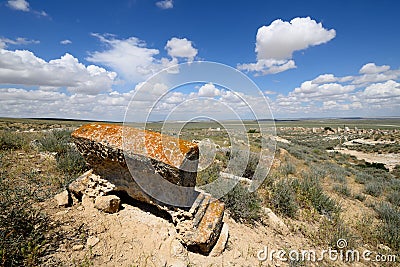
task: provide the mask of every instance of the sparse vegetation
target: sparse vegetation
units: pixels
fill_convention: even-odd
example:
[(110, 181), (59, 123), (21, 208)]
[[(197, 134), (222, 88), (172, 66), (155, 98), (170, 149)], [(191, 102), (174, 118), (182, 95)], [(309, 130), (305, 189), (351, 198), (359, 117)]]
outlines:
[(379, 236), (382, 243), (386, 244), (396, 251), (400, 251), (400, 209), (386, 202), (382, 202), (375, 206), (375, 209), (379, 217), (383, 221), (377, 232)]
[(372, 182), (368, 182), (365, 186), (365, 193), (375, 197), (379, 197), (382, 193), (384, 189), (382, 183), (374, 181)]
[(387, 201), (396, 206), (400, 207), (400, 195), (399, 191), (394, 191), (390, 193), (389, 193), (387, 197)]
[(70, 178), (66, 182), (73, 179), (78, 175), (82, 173), (87, 170), (87, 166), (85, 161), (81, 155), (77, 150), (72, 142), (71, 137), (71, 131), (65, 130), (55, 130), (44, 134), (43, 137), (38, 140), (40, 150), (55, 153), (55, 157), (57, 162), (57, 168)]
[(17, 133), (10, 131), (0, 131), (0, 150), (11, 150), (22, 149), (28, 145), (27, 138), (21, 133)]
[(272, 189), (271, 203), (276, 211), (277, 210), (280, 214), (293, 218), (294, 218), (299, 207), (296, 201), (296, 196), (294, 188), (294, 181), (290, 179), (282, 179), (276, 183)]
[[(373, 251), (378, 244), (384, 244), (390, 247), (392, 253), (398, 255), (400, 248), (399, 239), (400, 227), (400, 164), (390, 172), (383, 165), (368, 163), (351, 156), (326, 151), (344, 143), (333, 133), (312, 133), (305, 130), (295, 131), (282, 128), (278, 132), (291, 143), (278, 143), (278, 147), (287, 151), (277, 151), (276, 156), (277, 163), (265, 180), (259, 191), (250, 194), (245, 185), (239, 184), (222, 199), (234, 220), (241, 223), (251, 224), (255, 227), (272, 227), (268, 225), (260, 225), (263, 205), (270, 207), (290, 229), (291, 238), (305, 239), (310, 245), (336, 248), (338, 238), (346, 239), (349, 248), (365, 245)], [(0, 126), (0, 220), (0, 266), (37, 266), (49, 246), (57, 248), (53, 240), (49, 239), (50, 219), (39, 207), (38, 202), (46, 201), (78, 175), (86, 170), (86, 164), (71, 141), (70, 130), (60, 129), (62, 124), (54, 126), (40, 122), (36, 127), (12, 122)], [(195, 139), (200, 140), (209, 137), (221, 147), (215, 156), (215, 161), (205, 170), (198, 172), (197, 185), (207, 184), (218, 178), (220, 171), (224, 171), (230, 158), (242, 156), (239, 154), (229, 155), (226, 132), (218, 131), (207, 132), (208, 126), (204, 122), (201, 127), (197, 125), (184, 136), (189, 140)], [(375, 146), (363, 145), (348, 148), (367, 152), (398, 153), (399, 134), (366, 134), (345, 136), (350, 140), (357, 138), (388, 140), (396, 143), (389, 145), (379, 144)], [(251, 178), (258, 164), (258, 151), (265, 138), (251, 127), (248, 132), (251, 152), (246, 167), (239, 170), (243, 177)], [(86, 252), (85, 258), (75, 259), (74, 264), (78, 266), (96, 265), (96, 257)], [(291, 261), (289, 266), (305, 266), (305, 262)], [(85, 244), (87, 236), (86, 234), (73, 244)], [(328, 125), (332, 130), (336, 130), (338, 125)]]
[(351, 196), (351, 192), (347, 185), (343, 184), (339, 184), (341, 185), (335, 185), (333, 186), (333, 190), (342, 195), (342, 196), (349, 197)]
[(39, 259), (44, 253), (45, 244), (51, 241), (46, 238), (46, 233), (50, 230), (49, 221), (46, 215), (36, 208), (31, 205), (36, 202), (34, 193), (31, 188), (25, 186), (21, 187), (17, 187), (5, 177), (0, 177), (0, 232), (0, 266), (37, 266)]
[(321, 214), (331, 216), (333, 216), (340, 211), (340, 207), (334, 200), (324, 193), (323, 189), (318, 178), (312, 175), (308, 175), (306, 174), (300, 182), (299, 180), (298, 186), (300, 193), (303, 197), (303, 199), (310, 201), (311, 205)]
[(355, 193), (354, 198), (362, 202), (365, 201), (366, 197), (364, 194), (360, 193), (357, 194), (356, 195)]
[(362, 184), (366, 184), (366, 183), (371, 181), (373, 180), (373, 176), (366, 173), (359, 171), (361, 172), (356, 173), (355, 178), (354, 177), (356, 183)]
[(229, 210), (231, 214), (232, 218), (239, 222), (252, 223), (261, 219), (261, 200), (258, 196), (256, 192), (250, 193), (244, 186), (239, 183), (239, 184), (235, 186), (233, 190), (229, 192), (226, 196), (223, 197), (223, 202), (224, 200), (226, 206)]

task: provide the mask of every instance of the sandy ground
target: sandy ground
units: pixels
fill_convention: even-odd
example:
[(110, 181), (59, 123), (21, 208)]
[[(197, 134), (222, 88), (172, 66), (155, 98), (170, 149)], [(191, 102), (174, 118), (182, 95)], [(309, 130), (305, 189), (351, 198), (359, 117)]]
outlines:
[[(309, 249), (319, 250), (324, 248), (315, 248), (309, 239), (309, 234), (316, 230), (313, 225), (299, 224), (290, 220), (284, 220), (289, 228), (278, 228), (267, 219), (262, 223), (253, 226), (237, 223), (227, 215), (224, 219), (229, 226), (229, 239), (227, 247), (221, 256), (215, 257), (205, 256), (187, 251), (176, 238), (177, 234), (174, 225), (167, 220), (152, 213), (131, 205), (123, 204), (123, 208), (116, 214), (108, 214), (97, 210), (89, 200), (85, 199), (81, 202), (70, 207), (58, 207), (53, 199), (43, 203), (43, 207), (51, 216), (53, 220), (61, 225), (61, 230), (66, 233), (83, 232), (79, 238), (68, 238), (64, 239), (58, 249), (46, 257), (42, 266), (91, 266), (289, 266), (288, 262), (279, 261), (276, 259), (260, 261), (257, 256), (266, 257), (264, 251), (295, 249), (299, 251)], [(328, 264), (330, 266), (368, 266), (360, 263), (347, 264), (339, 261), (337, 262), (308, 262), (307, 266), (319, 266)]]
[(366, 153), (354, 150), (350, 150), (346, 148), (339, 148), (341, 149), (336, 148), (334, 151), (344, 154), (355, 156), (357, 159), (364, 160), (371, 163), (375, 162), (378, 163), (383, 163), (387, 169), (388, 168), (391, 172), (395, 166), (400, 164), (400, 154), (386, 153), (387, 154), (371, 153)]

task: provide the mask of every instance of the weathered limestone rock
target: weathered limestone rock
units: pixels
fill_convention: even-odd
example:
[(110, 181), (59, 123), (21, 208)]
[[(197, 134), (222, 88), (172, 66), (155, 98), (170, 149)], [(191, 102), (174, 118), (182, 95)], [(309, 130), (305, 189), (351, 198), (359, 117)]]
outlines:
[[(129, 195), (135, 199), (152, 204), (163, 204), (147, 194), (137, 183), (138, 179), (142, 180), (148, 180), (147, 185), (156, 189), (162, 185), (158, 182), (151, 181), (161, 176), (161, 177), (171, 183), (183, 187), (194, 187), (196, 183), (197, 170), (199, 151), (197, 144), (192, 143), (179, 139), (154, 132), (110, 124), (101, 124), (95, 123), (84, 125), (73, 132), (72, 136), (78, 149), (92, 168), (94, 173), (109, 181), (116, 186), (115, 190), (125, 191)], [(198, 194), (193, 193), (191, 201), (193, 201)], [(189, 202), (187, 206), (192, 205)], [(163, 190), (158, 188), (160, 192)]]
[(227, 223), (223, 223), (223, 225), (218, 239), (216, 243), (212, 249), (210, 253), (210, 256), (215, 257), (220, 256), (223, 252), (225, 250), (226, 246), (229, 236), (229, 227)]
[(107, 195), (111, 192), (114, 191), (115, 185), (111, 183), (107, 180), (102, 178), (98, 175), (94, 174), (92, 169), (79, 176), (76, 180), (69, 184), (68, 189), (71, 194), (78, 200), (81, 201), (84, 194), (92, 198), (95, 198), (99, 196)]
[(268, 224), (269, 224), (277, 231), (285, 235), (289, 234), (290, 232), (289, 228), (286, 225), (271, 209), (264, 207), (263, 206), (263, 210), (267, 217)]
[(192, 207), (190, 211), (193, 215), (191, 219), (180, 221), (177, 225), (178, 232), (183, 243), (187, 245), (188, 249), (194, 251), (204, 254), (208, 254), (217, 242), (220, 236), (221, 230), (223, 226), (223, 219), (225, 207), (224, 203), (211, 197), (210, 195), (202, 193), (199, 196)]
[(110, 195), (106, 196), (99, 196), (95, 199), (95, 203), (94, 207), (102, 211), (109, 213), (114, 213), (118, 211), (120, 206), (120, 198), (114, 195)]
[(58, 206), (68, 206), (69, 204), (69, 195), (67, 190), (65, 190), (60, 193), (56, 195), (54, 196), (56, 197), (54, 197), (57, 202)]
[(93, 171), (94, 170), (90, 170), (78, 177), (78, 178), (68, 185), (68, 189), (76, 198), (81, 199), (87, 188), (90, 178), (89, 178)]
[[(228, 237), (228, 227), (224, 225), (223, 220), (225, 207), (224, 203), (205, 193), (201, 193), (195, 190), (199, 152), (197, 144), (192, 143), (157, 133), (121, 126), (109, 124), (88, 124), (74, 131), (72, 136), (77, 147), (93, 170), (84, 174), (69, 186), (69, 190), (75, 195), (82, 198), (82, 205), (86, 208), (93, 208), (93, 199), (95, 199), (94, 207), (107, 212), (116, 212), (120, 205), (115, 196), (106, 194), (113, 191), (124, 191), (131, 197), (137, 200), (151, 204), (162, 210), (169, 212), (176, 227), (181, 243), (190, 250), (208, 255), (215, 245), (214, 256), (219, 255), (224, 250)], [(150, 186), (159, 187), (157, 192), (171, 194), (160, 182), (160, 176), (162, 181), (167, 181), (179, 188), (190, 188), (189, 195), (183, 196), (187, 203), (184, 207), (190, 207), (190, 210), (178, 208), (182, 206), (166, 204), (151, 196), (141, 186), (140, 181), (147, 180)], [(184, 264), (184, 260), (175, 255), (169, 265)], [(174, 191), (172, 197), (181, 197)], [(223, 228), (223, 236), (219, 236)]]
[(87, 243), (86, 243), (88, 247), (94, 247), (98, 242), (99, 244), (100, 239), (94, 236), (90, 236), (87, 240)]

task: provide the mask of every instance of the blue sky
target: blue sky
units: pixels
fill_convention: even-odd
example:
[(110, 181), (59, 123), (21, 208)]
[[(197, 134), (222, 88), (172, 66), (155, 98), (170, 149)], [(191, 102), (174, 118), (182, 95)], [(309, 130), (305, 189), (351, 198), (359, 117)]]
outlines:
[[(398, 12), (400, 5), (399, 1), (208, 1), (170, 0), (156, 1), (144, 0), (110, 1), (55, 1), (11, 0), (0, 2), (0, 116), (15, 117), (58, 117), (107, 120), (123, 120), (126, 108), (143, 81), (164, 68), (175, 64), (203, 60), (221, 63), (242, 71), (260, 88), (265, 96), (251, 99), (255, 109), (263, 108), (263, 97), (267, 98), (274, 118), (367, 116), (400, 116), (400, 54), (398, 47), (400, 42)], [(211, 106), (202, 103), (194, 112), (193, 106), (181, 104), (200, 95), (235, 107), (239, 102), (229, 91), (212, 83), (204, 83), (203, 86), (197, 84), (191, 89), (174, 90), (167, 94), (160, 112), (166, 114), (179, 104), (185, 115), (206, 113)], [(133, 112), (142, 113), (148, 105), (139, 103)], [(244, 89), (236, 95), (245, 97), (251, 94)], [(159, 92), (165, 93), (169, 89), (162, 86)]]

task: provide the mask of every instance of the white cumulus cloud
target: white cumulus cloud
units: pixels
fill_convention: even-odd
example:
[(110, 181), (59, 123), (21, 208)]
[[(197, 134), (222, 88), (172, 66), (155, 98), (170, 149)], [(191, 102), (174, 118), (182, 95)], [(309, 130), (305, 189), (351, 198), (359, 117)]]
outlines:
[[(178, 58), (185, 58), (190, 62), (197, 54), (197, 49), (193, 48), (191, 41), (184, 38), (183, 39), (173, 38), (168, 41), (165, 47), (168, 53), (173, 58), (159, 57), (160, 52), (158, 49), (148, 48), (146, 43), (138, 38), (132, 37), (125, 39), (117, 39), (115, 36), (108, 34), (103, 35), (94, 33), (92, 35), (98, 38), (102, 43), (106, 45), (106, 49), (102, 51), (97, 51), (90, 53), (86, 60), (104, 65), (111, 68), (123, 77), (126, 81), (138, 83), (144, 80), (153, 74), (165, 68), (173, 66), (179, 63)], [(177, 72), (179, 71), (175, 69), (170, 70)]]
[(185, 58), (189, 61), (193, 61), (198, 52), (198, 50), (194, 48), (192, 42), (185, 38), (179, 39), (181, 38), (179, 38), (174, 37), (169, 40), (168, 40), (166, 45), (165, 48), (170, 56), (172, 57), (176, 57)]
[(220, 90), (215, 87), (213, 83), (208, 83), (200, 87), (198, 92), (198, 96), (203, 97), (213, 97), (218, 96), (221, 94)]
[(86, 66), (79, 62), (78, 60), (68, 53), (58, 59), (51, 60), (47, 62), (40, 58), (35, 56), (32, 52), (25, 50), (17, 50), (13, 51), (2, 49), (0, 51), (0, 83), (7, 84), (53, 87), (64, 87), (71, 92), (77, 92), (87, 94), (95, 94), (111, 90), (111, 86), (116, 77), (116, 73), (107, 71), (103, 68), (92, 65)]
[(164, 1), (160, 1), (156, 2), (156, 6), (162, 9), (172, 9), (174, 7), (173, 4), (173, 0), (162, 0)]
[(44, 10), (40, 11), (34, 10), (30, 8), (30, 3), (25, 0), (8, 0), (7, 3), (8, 7), (9, 7), (12, 9), (25, 12), (31, 12), (36, 15), (40, 17), (47, 17), (48, 15)]
[(327, 42), (334, 38), (336, 34), (334, 29), (327, 30), (322, 25), (309, 17), (303, 18), (297, 17), (288, 22), (279, 19), (274, 21), (270, 25), (260, 27), (257, 32), (256, 39), (256, 46), (255, 51), (257, 55), (257, 62), (248, 64), (239, 64), (238, 69), (257, 72), (263, 75), (281, 72), (296, 67), (295, 63), (292, 59), (294, 51), (304, 50), (309, 47), (319, 45)]
[(363, 66), (362, 67), (359, 72), (361, 74), (374, 74), (384, 72), (389, 70), (390, 68), (391, 67), (387, 65), (379, 66), (378, 66), (374, 63), (368, 63)]
[(23, 0), (10, 0), (7, 2), (9, 7), (16, 10), (27, 12), (30, 10), (29, 3), (27, 1)]
[(379, 99), (384, 98), (400, 98), (400, 83), (397, 82), (392, 80), (390, 80), (383, 83), (376, 83), (372, 84), (365, 88), (363, 95), (367, 98), (372, 99), (370, 98), (375, 98)]
[(67, 44), (71, 44), (73, 42), (71, 40), (67, 39), (60, 41), (60, 44), (67, 45)]
[(19, 37), (14, 40), (12, 39), (1, 37), (0, 38), (0, 49), (3, 49), (10, 45), (20, 45), (37, 44), (41, 42), (37, 40), (32, 40), (25, 38)]

